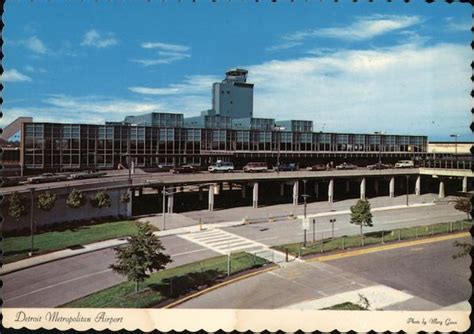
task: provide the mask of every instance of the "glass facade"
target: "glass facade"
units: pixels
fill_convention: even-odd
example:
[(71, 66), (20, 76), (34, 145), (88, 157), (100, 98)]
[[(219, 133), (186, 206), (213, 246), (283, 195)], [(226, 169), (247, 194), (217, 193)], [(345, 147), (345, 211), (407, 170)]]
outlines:
[[(188, 163), (199, 164), (218, 154), (233, 155), (252, 153), (257, 158), (259, 152), (272, 155), (278, 152), (318, 154), (322, 153), (345, 152), (363, 153), (368, 152), (385, 152), (414, 153), (427, 151), (427, 137), (421, 136), (333, 133), (297, 132), (261, 129), (184, 128), (178, 127), (134, 126), (121, 124), (93, 125), (45, 123), (24, 123), (23, 128), (23, 151), (25, 168), (62, 170), (88, 168), (116, 168), (118, 164), (127, 164), (131, 161), (142, 167)], [(262, 127), (266, 127), (263, 122)]]

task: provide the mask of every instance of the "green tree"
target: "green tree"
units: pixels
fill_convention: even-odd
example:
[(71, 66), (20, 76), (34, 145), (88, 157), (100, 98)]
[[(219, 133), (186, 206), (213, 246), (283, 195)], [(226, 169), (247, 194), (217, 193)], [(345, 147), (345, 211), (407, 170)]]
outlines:
[(8, 198), (8, 215), (13, 218), (17, 221), (22, 217), (28, 214), (28, 210), (26, 206), (24, 197), (22, 196), (17, 192), (13, 192)]
[(40, 194), (37, 199), (37, 207), (42, 210), (46, 211), (50, 211), (54, 206), (57, 198), (55, 193), (46, 192), (41, 194)]
[(84, 195), (81, 191), (74, 189), (68, 196), (66, 201), (66, 205), (71, 208), (77, 209), (85, 205), (86, 201), (86, 199)]
[(464, 212), (467, 214), (467, 219), (470, 219), (470, 215), (472, 208), (471, 199), (468, 197), (458, 197), (455, 201), (454, 209)]
[(111, 204), (110, 197), (108, 194), (103, 191), (99, 191), (90, 200), (93, 207), (100, 208), (110, 207)]
[(164, 248), (161, 243), (158, 237), (154, 235), (151, 227), (149, 223), (137, 223), (138, 231), (137, 235), (128, 238), (128, 244), (122, 247), (118, 247), (114, 249), (116, 253), (117, 263), (110, 266), (115, 272), (127, 277), (128, 280), (135, 282), (135, 292), (138, 292), (139, 284), (149, 277), (152, 272), (164, 269), (166, 265), (172, 261), (169, 255), (163, 253)]
[(372, 220), (372, 216), (370, 203), (366, 200), (358, 200), (357, 203), (350, 208), (351, 210), (350, 223), (355, 224), (360, 226), (361, 241), (361, 245), (364, 246), (363, 230), (363, 226), (373, 226)]

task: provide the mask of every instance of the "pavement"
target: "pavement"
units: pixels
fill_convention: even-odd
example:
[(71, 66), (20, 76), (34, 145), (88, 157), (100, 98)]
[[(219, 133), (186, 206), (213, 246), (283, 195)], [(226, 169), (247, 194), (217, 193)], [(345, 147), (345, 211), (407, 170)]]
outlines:
[[(222, 211), (207, 213), (207, 215), (213, 214), (218, 217), (217, 219), (204, 220), (199, 216), (192, 218), (193, 213), (187, 214), (167, 214), (168, 229), (156, 232), (159, 237), (192, 233), (219, 228), (223, 229), (236, 226), (243, 225), (242, 216), (235, 216), (235, 209), (224, 210), (227, 212), (228, 221), (219, 218), (222, 214)], [(126, 243), (126, 238), (118, 238), (85, 245), (81, 248), (67, 249), (36, 256), (3, 265), (0, 271), (1, 275), (61, 259), (109, 248), (117, 247)], [(371, 201), (373, 207), (372, 212), (376, 213), (386, 211), (404, 209), (411, 210), (415, 208), (433, 207), (435, 196), (432, 194), (425, 194), (425, 195), (414, 197), (409, 208), (402, 204), (397, 204), (402, 201), (399, 197), (394, 199), (380, 198), (376, 198)], [(336, 205), (320, 202), (311, 203), (307, 208), (308, 216), (317, 218), (324, 217), (344, 215), (347, 222), (350, 211), (346, 208), (356, 202), (354, 200), (340, 201)], [(161, 215), (156, 215), (138, 219), (143, 222), (147, 221), (156, 227), (162, 228), (163, 218)], [(285, 204), (270, 208), (276, 213), (283, 215), (289, 212), (288, 208), (292, 208), (296, 214), (295, 206)], [(256, 220), (262, 215), (262, 210), (265, 218), (265, 210), (252, 209), (256, 211), (249, 221)], [(294, 219), (283, 218), (280, 222), (294, 223)], [(249, 208), (238, 208), (237, 213), (242, 214), (241, 210), (246, 210), (248, 214)], [(388, 202), (397, 205), (380, 206)], [(193, 214), (198, 215), (203, 213), (203, 211), (198, 211)], [(205, 223), (201, 225), (195, 223), (200, 220)], [(289, 228), (294, 229), (294, 224)], [(325, 213), (319, 210), (327, 210)], [(234, 218), (233, 222), (228, 220)], [(302, 210), (298, 206), (297, 210)], [(320, 213), (312, 213), (318, 211)]]
[[(115, 255), (112, 248), (91, 249), (98, 244), (93, 244), (84, 249), (75, 250), (74, 261), (66, 258), (38, 264), (34, 267), (2, 274), (4, 307), (55, 307), (123, 281), (124, 278), (109, 270), (109, 265), (115, 262)], [(230, 246), (232, 252), (234, 246), (239, 247), (239, 243), (261, 244), (265, 247), (290, 242), (301, 242), (303, 233), (300, 222), (296, 220), (284, 220), (271, 223), (265, 222), (242, 225), (240, 220), (203, 224), (201, 232), (199, 225), (180, 227), (172, 230), (160, 231), (161, 240), (167, 252), (175, 261), (171, 266), (198, 261), (218, 255), (228, 250), (226, 245), (216, 245), (215, 237), (223, 237), (236, 242)], [(464, 218), (464, 214), (457, 211), (452, 206), (445, 203), (435, 205), (374, 211), (375, 224), (372, 230), (405, 227), (412, 225), (425, 224)], [(358, 228), (348, 223), (348, 214), (337, 215), (335, 227), (335, 235), (340, 235), (358, 233)], [(331, 225), (325, 220), (330, 217), (320, 217), (321, 223), (315, 225), (317, 235), (330, 231)], [(201, 235), (200, 239), (207, 242), (200, 244), (192, 241), (187, 238)], [(386, 206), (400, 205), (386, 197)], [(207, 241), (201, 233), (218, 232), (207, 236)], [(428, 199), (422, 196), (419, 203)], [(314, 207), (315, 213), (318, 203), (313, 203)], [(1, 270), (9, 269), (6, 265)], [(384, 199), (378, 201), (383, 205)], [(339, 209), (347, 210), (347, 206)], [(119, 240), (115, 242), (125, 242), (125, 240)]]
[[(451, 256), (458, 250), (452, 246), (452, 239), (424, 244), (420, 247), (410, 246), (326, 262), (296, 262), (292, 265), (261, 274), (209, 292), (177, 306), (178, 308), (259, 309), (283, 308), (288, 309), (320, 309), (347, 302), (359, 303), (360, 294), (369, 300), (369, 309), (386, 310), (400, 310), (427, 311), (443, 309), (460, 310), (470, 310), (470, 306), (465, 302), (471, 297), (472, 288), (469, 279), (471, 258), (467, 257), (454, 260)], [(467, 243), (471, 240), (468, 236), (456, 239)]]

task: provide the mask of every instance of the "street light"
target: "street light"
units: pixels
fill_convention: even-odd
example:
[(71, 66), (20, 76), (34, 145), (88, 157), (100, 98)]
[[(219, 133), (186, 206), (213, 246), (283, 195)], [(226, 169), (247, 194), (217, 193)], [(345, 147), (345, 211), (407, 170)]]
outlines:
[(382, 131), (377, 131), (379, 132), (374, 132), (374, 134), (380, 135), (379, 146), (379, 165), (381, 165), (381, 158), (382, 142), (382, 135), (383, 135), (386, 133)]
[(406, 205), (408, 208), (409, 202), (409, 175), (406, 175)]
[(332, 225), (332, 239), (334, 239), (334, 223), (337, 221), (335, 220), (337, 219), (333, 218), (329, 220)]
[(274, 126), (272, 130), (276, 131), (277, 146), (277, 173), (279, 173), (280, 169), (280, 161), (281, 143), (281, 132), (279, 131), (284, 131), (285, 129), (285, 127), (278, 126)]
[(34, 193), (35, 189), (33, 188), (29, 188), (30, 192), (31, 203), (30, 206), (30, 233), (31, 231), (30, 237), (31, 235), (30, 244), (30, 251), (27, 255), (32, 256), (34, 251)]
[(452, 138), (455, 138), (455, 158), (457, 161), (457, 140), (459, 136), (459, 134), (450, 134), (451, 139)]
[(306, 247), (307, 241), (306, 234), (307, 230), (306, 228), (307, 210), (307, 198), (311, 196), (309, 195), (307, 195), (306, 193), (302, 195), (304, 202), (304, 226), (304, 247)]

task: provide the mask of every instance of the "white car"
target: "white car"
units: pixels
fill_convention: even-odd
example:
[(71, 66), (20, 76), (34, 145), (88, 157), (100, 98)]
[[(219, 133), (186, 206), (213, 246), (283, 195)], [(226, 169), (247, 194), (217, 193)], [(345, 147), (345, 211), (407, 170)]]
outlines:
[(414, 162), (410, 160), (400, 160), (395, 164), (395, 168), (414, 168)]
[(233, 172), (234, 170), (234, 166), (232, 162), (225, 162), (218, 160), (215, 165), (212, 165), (208, 167), (208, 171), (212, 173), (219, 172)]

